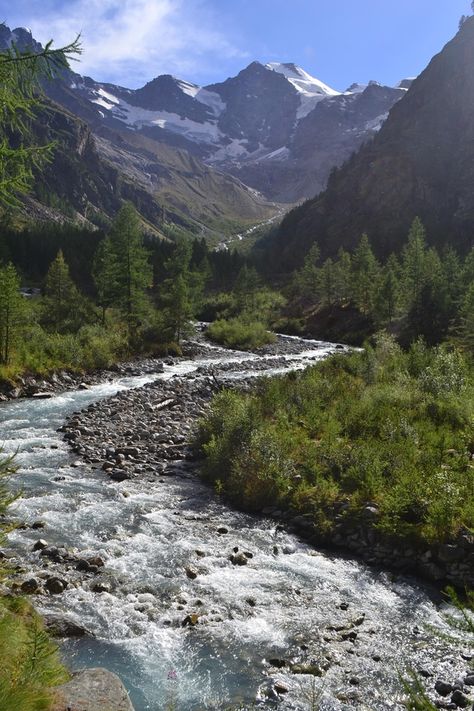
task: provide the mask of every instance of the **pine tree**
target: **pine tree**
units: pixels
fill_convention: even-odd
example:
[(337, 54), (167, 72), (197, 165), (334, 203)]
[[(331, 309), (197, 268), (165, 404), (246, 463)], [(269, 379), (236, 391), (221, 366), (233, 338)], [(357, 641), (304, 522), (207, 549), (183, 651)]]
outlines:
[(346, 304), (351, 300), (352, 294), (352, 280), (351, 276), (352, 272), (352, 259), (350, 253), (341, 248), (338, 253), (338, 259), (334, 266), (335, 296), (337, 301), (342, 304)]
[(171, 339), (179, 344), (182, 338), (186, 334), (190, 320), (194, 317), (195, 308), (199, 289), (199, 281), (190, 269), (191, 251), (191, 244), (183, 239), (179, 239), (173, 253), (166, 263), (165, 267), (168, 275), (161, 288), (161, 300), (165, 308), (165, 323)]
[(295, 288), (299, 296), (306, 301), (313, 302), (317, 299), (318, 291), (318, 264), (320, 256), (320, 250), (318, 244), (314, 243), (305, 257), (303, 266), (295, 275), (294, 282)]
[(326, 306), (331, 306), (335, 303), (336, 285), (336, 278), (334, 262), (331, 258), (326, 259), (318, 273), (318, 290), (320, 298)]
[(0, 204), (17, 206), (18, 202), (17, 193), (27, 192), (33, 180), (33, 168), (50, 159), (54, 147), (52, 143), (39, 146), (34, 144), (28, 124), (42, 104), (40, 97), (40, 78), (55, 75), (68, 67), (68, 57), (81, 52), (78, 37), (74, 43), (59, 49), (52, 49), (52, 41), (48, 42), (45, 48), (39, 52), (20, 52), (14, 46), (0, 53), (0, 102), (1, 110), (0, 133)]
[(112, 243), (110, 237), (105, 237), (99, 244), (95, 254), (92, 269), (92, 274), (97, 291), (97, 301), (99, 306), (102, 310), (102, 322), (105, 323), (106, 309), (113, 305), (116, 289), (115, 278), (116, 266)]
[(357, 307), (363, 314), (367, 315), (373, 312), (375, 298), (377, 281), (379, 273), (379, 265), (372, 251), (367, 235), (365, 233), (361, 238), (360, 242), (354, 253), (352, 261), (353, 286), (354, 300)]
[(418, 216), (412, 223), (408, 236), (408, 241), (403, 250), (402, 263), (402, 282), (405, 306), (407, 310), (420, 303), (420, 295), (426, 280), (426, 251), (425, 230)]
[(471, 353), (474, 353), (474, 281), (469, 287), (464, 297), (460, 311), (460, 324), (458, 330), (459, 336), (462, 343)]
[(255, 316), (256, 306), (256, 295), (261, 287), (261, 280), (255, 268), (244, 265), (239, 272), (234, 287), (234, 291), (236, 298), (237, 309), (241, 313), (251, 317)]
[(101, 284), (113, 304), (120, 310), (126, 320), (129, 332), (129, 339), (136, 338), (138, 329), (148, 308), (147, 290), (151, 288), (153, 277), (148, 253), (144, 246), (138, 214), (131, 203), (125, 203), (117, 215), (112, 226), (109, 237), (110, 242), (106, 247), (111, 262), (108, 266), (104, 264), (105, 271), (103, 275)]
[(70, 276), (69, 268), (60, 249), (50, 267), (47, 274), (44, 291), (43, 308), (44, 313), (43, 322), (52, 327), (56, 332), (75, 331), (81, 324), (81, 317), (83, 313), (82, 298)]
[(399, 292), (400, 288), (398, 274), (399, 269), (396, 257), (392, 254), (387, 261), (382, 271), (382, 274), (376, 297), (376, 312), (377, 320), (383, 323), (391, 323), (396, 315), (399, 301)]
[(24, 323), (26, 310), (24, 300), (19, 290), (20, 286), (20, 281), (18, 275), (14, 266), (10, 262), (7, 266), (0, 268), (0, 362), (7, 365), (10, 361), (12, 348), (19, 334), (19, 330)]

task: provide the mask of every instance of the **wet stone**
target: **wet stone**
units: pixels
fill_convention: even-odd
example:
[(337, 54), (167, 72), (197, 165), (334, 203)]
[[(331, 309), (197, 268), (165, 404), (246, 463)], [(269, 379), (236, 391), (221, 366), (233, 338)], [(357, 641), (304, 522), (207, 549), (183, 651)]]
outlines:
[(435, 684), (435, 689), (438, 694), (442, 696), (447, 696), (453, 691), (453, 687), (452, 684), (443, 680), (437, 680)]
[(34, 578), (30, 578), (22, 583), (20, 589), (22, 593), (27, 594), (34, 594), (39, 591), (39, 582)]
[(65, 589), (67, 585), (67, 582), (57, 577), (53, 577), (48, 579), (45, 583), (45, 588), (49, 593), (54, 595), (62, 593)]
[(460, 708), (466, 708), (469, 704), (469, 700), (468, 696), (458, 689), (456, 689), (453, 693), (451, 697), (451, 702), (455, 704)]

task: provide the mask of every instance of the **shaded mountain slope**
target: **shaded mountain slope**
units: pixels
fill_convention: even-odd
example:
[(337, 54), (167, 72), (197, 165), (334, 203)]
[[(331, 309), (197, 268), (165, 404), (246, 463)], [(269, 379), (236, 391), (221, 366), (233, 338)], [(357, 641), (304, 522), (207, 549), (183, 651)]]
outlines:
[(340, 247), (353, 248), (363, 232), (367, 232), (378, 255), (385, 255), (398, 249), (405, 239), (410, 224), (415, 216), (419, 215), (427, 228), (429, 240), (434, 244), (449, 242), (465, 252), (474, 242), (474, 44), (474, 18), (469, 18), (458, 33), (430, 63), (423, 73), (415, 80), (403, 100), (394, 106), (379, 133), (341, 168), (332, 174), (326, 191), (288, 214), (270, 246), (275, 266), (285, 271), (297, 265), (313, 242), (318, 241), (324, 255), (334, 255)]

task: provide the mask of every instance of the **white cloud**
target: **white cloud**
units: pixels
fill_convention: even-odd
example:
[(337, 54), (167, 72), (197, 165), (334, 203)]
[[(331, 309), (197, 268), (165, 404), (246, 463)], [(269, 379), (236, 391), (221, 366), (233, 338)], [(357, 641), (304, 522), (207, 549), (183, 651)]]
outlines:
[[(14, 13), (16, 21), (22, 15), (21, 23), (30, 27), (36, 39), (43, 43), (52, 37), (56, 47), (69, 42), (77, 33), (81, 33), (83, 52), (80, 63), (73, 69), (103, 81), (111, 81), (133, 87), (141, 85), (159, 74), (170, 73), (186, 78), (209, 70), (218, 62), (239, 58), (246, 58), (247, 54), (236, 47), (217, 26), (216, 20), (204, 0), (67, 0), (59, 4), (53, 0), (27, 2), (20, 0)], [(23, 13), (18, 5), (23, 5)]]

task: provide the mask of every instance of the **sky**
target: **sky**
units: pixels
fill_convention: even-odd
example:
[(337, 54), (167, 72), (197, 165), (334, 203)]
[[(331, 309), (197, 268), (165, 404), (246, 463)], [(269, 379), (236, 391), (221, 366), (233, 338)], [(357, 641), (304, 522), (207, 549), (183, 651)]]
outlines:
[(25, 26), (31, 28), (35, 38), (43, 43), (53, 38), (55, 46), (63, 46), (81, 32), (83, 52), (80, 62), (74, 64), (74, 70), (100, 81), (116, 83), (131, 88), (137, 88), (160, 74), (171, 74), (201, 85), (223, 80), (235, 75), (252, 61), (293, 62), (335, 89), (344, 90), (355, 81), (364, 83), (372, 79), (391, 86), (401, 79), (419, 74), (429, 61), (456, 32), (460, 15), (470, 13), (470, 0), (33, 0), (0, 0), (0, 19), (10, 27)]

